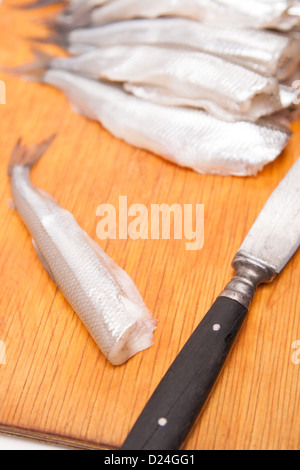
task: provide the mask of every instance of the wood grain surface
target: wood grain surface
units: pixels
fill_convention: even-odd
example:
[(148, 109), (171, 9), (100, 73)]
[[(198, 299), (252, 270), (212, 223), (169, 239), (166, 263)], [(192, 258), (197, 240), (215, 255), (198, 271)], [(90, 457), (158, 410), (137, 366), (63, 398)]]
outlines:
[[(293, 124), (294, 136), (284, 153), (256, 177), (246, 178), (201, 175), (175, 166), (154, 155), (134, 148), (114, 138), (99, 125), (73, 113), (62, 93), (47, 86), (27, 82), (0, 72), (0, 79), (6, 82), (6, 105), (0, 105), (1, 147), (0, 173), (1, 189), (0, 220), (0, 340), (6, 345), (6, 364), (0, 365), (0, 431), (83, 448), (119, 448), (154, 389), (179, 351), (232, 275), (231, 260), (268, 197), (300, 153), (300, 122)], [(34, 183), (54, 196), (61, 205), (73, 213), (79, 223), (134, 280), (146, 303), (158, 321), (154, 345), (122, 366), (114, 367), (107, 362), (72, 309), (51, 281), (37, 258), (28, 232), (15, 212), (9, 208), (10, 190), (6, 169), (12, 147), (21, 135), (26, 143), (36, 143), (54, 133), (58, 133), (56, 141), (32, 173)], [(273, 284), (261, 287), (257, 293), (248, 318), (210, 400), (185, 444), (183, 449), (300, 449), (300, 365), (292, 363), (293, 343), (300, 339), (299, 284), (300, 253), (298, 252)], [(128, 196), (128, 204), (205, 204), (205, 243), (201, 251), (186, 251), (185, 240), (97, 240), (96, 229), (99, 219), (96, 215), (97, 207), (105, 202), (118, 206), (119, 196)], [(53, 7), (41, 12), (25, 12), (10, 8), (9, 4), (26, 3), (16, 0), (0, 5), (0, 66), (15, 66), (30, 60), (32, 56), (27, 36), (46, 35), (41, 20), (56, 11)]]

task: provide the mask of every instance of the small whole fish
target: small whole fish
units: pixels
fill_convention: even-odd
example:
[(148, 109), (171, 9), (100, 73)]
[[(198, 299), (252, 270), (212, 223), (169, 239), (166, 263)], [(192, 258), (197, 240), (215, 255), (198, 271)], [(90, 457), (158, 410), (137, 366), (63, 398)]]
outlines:
[(37, 188), (30, 181), (30, 169), (48, 148), (54, 138), (51, 138), (39, 145), (25, 147), (19, 142), (13, 151), (8, 169), (15, 208), (31, 234), (36, 252), (48, 273), (79, 316), (103, 353), (113, 365), (121, 365), (135, 354), (153, 345), (153, 333), (155, 329), (155, 321), (145, 305), (133, 281), (88, 235), (77, 223), (71, 213), (63, 209), (51, 196)]
[(63, 13), (57, 17), (58, 24), (72, 24), (72, 28), (85, 25), (96, 25), (102, 23), (107, 23), (135, 18), (153, 18), (161, 16), (174, 16), (187, 17), (211, 24), (236, 26), (243, 27), (264, 28), (268, 27), (288, 29), (294, 26), (294, 17), (288, 14), (290, 8), (294, 6), (296, 0), (242, 0), (195, 0), (187, 0), (178, 2), (173, 0), (152, 0), (151, 2), (144, 0), (112, 0), (102, 6), (92, 7), (88, 10), (80, 17), (74, 15), (72, 19)]
[(69, 72), (50, 69), (37, 79), (63, 91), (70, 101), (74, 110), (91, 119), (99, 121), (103, 126), (115, 136), (136, 147), (146, 149), (179, 165), (190, 168), (200, 173), (210, 173), (224, 175), (246, 176), (255, 174), (280, 154), (290, 139), (291, 131), (285, 127), (269, 121), (261, 121), (257, 123), (243, 121), (232, 123), (219, 120), (203, 111), (186, 108), (162, 106), (142, 100), (125, 92), (122, 88), (99, 81), (92, 80)]
[(269, 31), (248, 29), (222, 28), (208, 25), (195, 21), (183, 18), (160, 18), (156, 19), (142, 19), (123, 21), (107, 24), (97, 27), (64, 32), (62, 28), (43, 42), (56, 42), (64, 47), (72, 54), (77, 55), (95, 48), (100, 48), (121, 45), (125, 46), (152, 45), (163, 47), (169, 46), (201, 51), (215, 55), (244, 66), (263, 74), (275, 76), (280, 80), (284, 80), (294, 73), (300, 61), (299, 52), (299, 42), (288, 36)]
[(175, 104), (180, 100), (182, 105), (197, 107), (206, 110), (220, 119), (235, 121), (243, 119), (256, 120), (261, 117), (272, 114), (282, 109), (282, 105), (278, 83), (275, 78), (264, 76), (247, 68), (206, 53), (182, 49), (150, 46), (118, 46), (100, 48), (79, 56), (63, 58), (53, 58), (46, 67), (58, 70), (67, 70), (94, 79), (98, 78), (115, 82), (160, 87), (177, 100)]

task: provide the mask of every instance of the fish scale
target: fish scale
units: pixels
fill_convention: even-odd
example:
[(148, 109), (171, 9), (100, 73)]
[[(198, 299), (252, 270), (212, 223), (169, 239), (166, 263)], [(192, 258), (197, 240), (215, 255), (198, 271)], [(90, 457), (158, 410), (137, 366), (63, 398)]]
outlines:
[(107, 24), (95, 28), (77, 29), (68, 33), (62, 31), (54, 34), (53, 40), (60, 43), (75, 55), (94, 47), (99, 48), (117, 45), (141, 45), (150, 44), (160, 46), (184, 47), (209, 53), (239, 64), (264, 74), (270, 74), (281, 80), (288, 78), (295, 70), (299, 61), (299, 45), (297, 41), (288, 36), (269, 31), (265, 31), (250, 29), (222, 28), (203, 24), (199, 22), (182, 18), (159, 18), (157, 19), (146, 19), (130, 20)]
[(187, 105), (194, 100), (202, 108), (214, 114), (218, 117), (234, 121), (244, 118), (254, 120), (282, 109), (282, 104), (280, 98), (280, 91), (277, 80), (272, 77), (267, 77), (239, 65), (227, 61), (221, 58), (206, 53), (187, 50), (150, 46), (114, 46), (98, 49), (76, 57), (60, 58), (55, 58), (50, 61), (48, 67), (55, 69), (66, 70), (95, 79), (99, 78), (115, 82), (138, 84), (165, 88), (177, 98), (187, 99)]
[(149, 2), (145, 0), (93, 0), (85, 2), (71, 0), (67, 2), (56, 0), (40, 0), (25, 5), (20, 8), (27, 9), (44, 6), (54, 3), (67, 3), (67, 7), (57, 16), (56, 23), (71, 28), (87, 25), (94, 25), (134, 18), (153, 18), (163, 16), (175, 16), (192, 18), (209, 24), (226, 25), (242, 27), (267, 28), (275, 28), (283, 30), (290, 30), (299, 24), (299, 0), (243, 0), (243, 3), (239, 0), (187, 0), (183, 1), (165, 0), (153, 0)]
[(279, 155), (290, 138), (291, 132), (285, 127), (266, 121), (255, 123), (243, 121), (232, 123), (219, 120), (202, 111), (185, 108), (162, 106), (139, 99), (125, 92), (121, 88), (105, 83), (88, 79), (65, 71), (55, 70), (48, 70), (42, 78), (43, 82), (59, 88), (69, 98), (74, 110), (94, 120), (98, 121), (109, 131), (114, 135), (137, 147), (151, 151), (179, 165), (190, 168), (201, 173), (212, 173), (226, 175), (231, 174), (241, 176), (256, 174), (263, 166), (272, 161)]
[(86, 20), (91, 25), (108, 22), (140, 17), (177, 16), (188, 17), (209, 23), (213, 22), (219, 24), (237, 24), (241, 27), (250, 26), (258, 28), (268, 27), (272, 26), (280, 28), (280, 22), (287, 12), (290, 7), (295, 3), (293, 0), (274, 0), (271, 2), (267, 0), (245, 0), (241, 1), (235, 0), (186, 0), (183, 2), (174, 2), (174, 0), (153, 0), (150, 2), (143, 0), (113, 0), (105, 5), (92, 9)]

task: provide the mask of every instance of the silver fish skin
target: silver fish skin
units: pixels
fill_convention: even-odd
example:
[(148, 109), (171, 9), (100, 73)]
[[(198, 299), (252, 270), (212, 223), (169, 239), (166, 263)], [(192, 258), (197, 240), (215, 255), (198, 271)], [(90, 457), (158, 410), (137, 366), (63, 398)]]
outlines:
[(293, 107), (291, 108), (296, 108), (298, 107), (297, 102), (298, 94), (299, 94), (297, 89), (293, 87), (285, 85), (280, 85), (280, 98), (283, 105), (283, 108), (287, 109)]
[(291, 8), (289, 8), (288, 13), (290, 16), (294, 16), (297, 17), (299, 22), (300, 22), (300, 1), (298, 0), (296, 0)]
[[(130, 83), (125, 83), (123, 86), (126, 91), (141, 99), (150, 101), (165, 106), (180, 106), (203, 109), (214, 116), (225, 121), (234, 122), (245, 120), (256, 122), (257, 118), (253, 117), (231, 112), (221, 108), (218, 104), (208, 100), (197, 100), (178, 96), (165, 88), (146, 85), (137, 85)], [(285, 118), (284, 122), (289, 126), (289, 122), (295, 120), (294, 114), (297, 107), (296, 104), (297, 94), (296, 90), (289, 86), (279, 85), (279, 102), (276, 107), (275, 102), (271, 100), (269, 104), (263, 97), (258, 96), (256, 100), (257, 109), (264, 109), (264, 114), (273, 117), (275, 113), (277, 121), (279, 114), (284, 112)], [(285, 117), (290, 116), (290, 120)]]
[(184, 108), (162, 106), (141, 100), (125, 92), (118, 87), (98, 81), (94, 81), (68, 72), (57, 70), (49, 70), (44, 74), (43, 82), (54, 86), (64, 92), (72, 104), (75, 111), (91, 119), (99, 121), (103, 126), (115, 136), (136, 147), (145, 149), (169, 160), (181, 166), (190, 168), (200, 173), (245, 176), (254, 175), (281, 153), (289, 140), (291, 133), (287, 128), (267, 121), (258, 123), (244, 122), (230, 123), (219, 120), (202, 111)]
[(121, 365), (138, 352), (153, 345), (153, 332), (155, 328), (155, 321), (145, 305), (133, 281), (88, 235), (77, 223), (72, 214), (64, 209), (48, 194), (35, 187), (30, 180), (30, 168), (47, 149), (53, 139), (50, 139), (37, 146), (24, 147), (19, 142), (13, 151), (8, 171), (15, 208), (32, 236), (35, 249), (46, 270), (81, 319), (103, 353), (113, 365)]
[(112, 0), (106, 5), (92, 9), (85, 19), (86, 25), (94, 25), (136, 18), (153, 18), (161, 16), (178, 16), (191, 18), (211, 24), (244, 27), (262, 28), (271, 27), (280, 27), (280, 21), (294, 4), (295, 0), (198, 0), (187, 0), (179, 2), (174, 2), (174, 0), (152, 0), (151, 2), (144, 0)]
[(63, 69), (95, 79), (103, 79), (115, 82), (148, 85), (156, 87), (161, 87), (187, 105), (194, 101), (194, 106), (204, 109), (219, 118), (234, 121), (241, 119), (256, 120), (263, 116), (271, 114), (281, 109), (278, 81), (272, 77), (264, 76), (239, 65), (206, 53), (181, 49), (150, 46), (112, 46), (112, 47), (97, 49), (83, 55), (69, 58), (56, 58), (52, 60), (50, 66), (54, 69)]
[[(70, 0), (66, 1), (50, 0), (41, 0), (32, 4), (40, 6), (56, 3), (65, 3), (68, 5), (66, 11), (70, 14), (76, 11), (76, 9), (81, 9), (84, 5), (86, 10), (88, 9), (90, 10), (96, 7), (101, 6), (113, 0)], [(282, 24), (286, 21), (292, 16), (300, 16), (299, 9), (300, 6), (298, 0), (293, 1), (289, 1), (277, 2), (277, 4), (272, 0), (274, 9), (280, 8), (281, 14), (282, 15), (279, 19), (278, 24)], [(242, 8), (237, 9), (236, 1), (224, 0), (223, 4), (229, 8), (229, 14), (234, 4), (235, 9), (244, 13)], [(244, 0), (244, 3), (248, 9), (248, 14), (251, 7), (255, 0)], [(271, 8), (266, 0), (263, 12), (265, 12), (267, 8)], [(291, 28), (293, 25), (292, 20), (294, 19), (290, 18), (291, 23), (290, 24)], [(273, 12), (274, 15), (276, 19), (276, 12)], [(216, 3), (222, 3), (222, 0), (218, 2)], [(251, 10), (251, 16), (253, 13)], [(220, 4), (218, 7), (220, 8)]]
[(223, 28), (206, 25), (196, 21), (182, 18), (159, 18), (157, 19), (138, 19), (107, 24), (94, 28), (78, 29), (65, 34), (62, 32), (57, 35), (58, 42), (67, 43), (67, 48), (70, 53), (76, 55), (89, 50), (93, 47), (99, 48), (120, 45), (148, 45), (182, 47), (209, 53), (248, 67), (260, 73), (275, 76), (280, 80), (284, 80), (294, 73), (300, 61), (298, 41), (284, 35), (269, 31), (247, 29)]

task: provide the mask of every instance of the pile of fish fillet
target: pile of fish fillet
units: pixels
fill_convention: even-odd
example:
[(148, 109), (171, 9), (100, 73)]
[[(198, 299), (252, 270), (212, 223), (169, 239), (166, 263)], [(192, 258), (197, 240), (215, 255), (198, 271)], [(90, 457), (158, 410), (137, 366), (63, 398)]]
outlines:
[(255, 175), (266, 165), (280, 155), (292, 135), (290, 123), (299, 117), (300, 89), (300, 0), (71, 0), (67, 2), (45, 0), (26, 5), (26, 9), (57, 3), (63, 4), (56, 16), (49, 20), (49, 36), (43, 41), (58, 43), (68, 54), (64, 57), (51, 57), (39, 52), (35, 64), (23, 69), (23, 73), (35, 74), (39, 80), (63, 91), (77, 112), (100, 123), (115, 136), (139, 148), (146, 149), (179, 165), (201, 173), (244, 176)]

